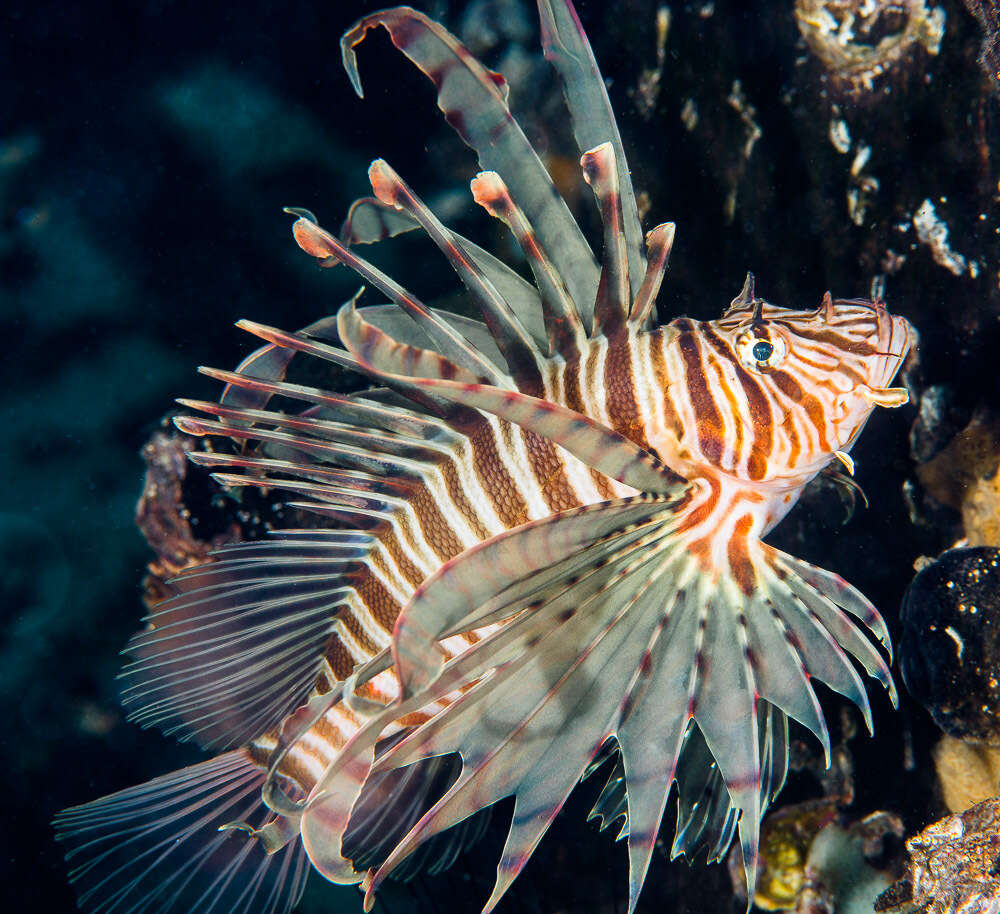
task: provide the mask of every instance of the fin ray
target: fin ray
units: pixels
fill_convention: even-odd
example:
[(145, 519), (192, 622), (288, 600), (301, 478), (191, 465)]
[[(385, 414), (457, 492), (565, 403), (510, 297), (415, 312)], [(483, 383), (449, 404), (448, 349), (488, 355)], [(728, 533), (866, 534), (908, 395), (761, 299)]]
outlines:
[(622, 225), (628, 260), (626, 275), (631, 276), (631, 296), (636, 294), (646, 266), (642, 248), (642, 232), (631, 177), (617, 124), (608, 96), (606, 86), (576, 12), (570, 0), (539, 0), (543, 51), (547, 60), (553, 65), (561, 77), (578, 149), (581, 155), (603, 143), (609, 143), (616, 168), (623, 214)]
[(70, 876), (82, 908), (90, 914), (140, 914), (147, 911), (170, 911), (200, 914), (287, 914), (301, 897), (309, 867), (299, 842), (291, 841), (270, 857), (255, 842), (219, 828), (231, 821), (265, 822), (269, 815), (259, 799), (264, 772), (240, 749), (81, 806), (63, 811), (55, 819), (56, 832), (72, 867)]
[(203, 567), (173, 580), (180, 593), (158, 605), (147, 618), (152, 627), (133, 636), (126, 650), (134, 658), (122, 669), (123, 701), (130, 719), (193, 738), (205, 747), (226, 747), (250, 740), (271, 727), (302, 702), (322, 662), (324, 650), (336, 630), (336, 611), (350, 595), (340, 576), (357, 557), (344, 554), (336, 544), (299, 551), (277, 537), (268, 544), (232, 545), (216, 553), (222, 565)]
[(387, 30), (394, 45), (429, 78), (437, 77), (438, 107), (462, 139), (477, 152), (481, 169), (500, 173), (552, 255), (585, 322), (589, 326), (598, 280), (598, 268), (592, 253), (575, 220), (554, 187), (545, 167), (511, 114), (507, 102), (507, 84), (500, 75), (487, 71), (451, 33), (422, 14), (404, 6), (366, 15), (341, 38), (342, 60), (357, 93), (362, 94), (355, 50), (370, 29), (381, 25)]

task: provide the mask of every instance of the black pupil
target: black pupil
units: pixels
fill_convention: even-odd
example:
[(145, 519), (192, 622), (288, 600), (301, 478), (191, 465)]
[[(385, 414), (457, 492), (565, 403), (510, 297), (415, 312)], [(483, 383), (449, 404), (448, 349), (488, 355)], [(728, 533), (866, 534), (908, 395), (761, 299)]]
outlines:
[(773, 353), (774, 347), (771, 342), (764, 340), (759, 340), (753, 345), (752, 352), (754, 358), (759, 362), (765, 362), (769, 360)]

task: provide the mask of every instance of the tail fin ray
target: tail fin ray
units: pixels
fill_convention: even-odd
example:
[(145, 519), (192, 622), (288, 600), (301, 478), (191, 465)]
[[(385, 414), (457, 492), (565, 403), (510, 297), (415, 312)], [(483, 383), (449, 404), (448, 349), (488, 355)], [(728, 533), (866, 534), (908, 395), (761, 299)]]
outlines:
[(89, 914), (141, 914), (148, 911), (200, 914), (287, 914), (300, 899), (309, 869), (299, 841), (293, 840), (272, 855), (237, 830), (219, 830), (234, 820), (262, 826), (270, 817), (259, 797), (265, 775), (244, 750), (236, 750), (58, 814), (55, 821), (57, 839), (63, 843), (81, 908)]

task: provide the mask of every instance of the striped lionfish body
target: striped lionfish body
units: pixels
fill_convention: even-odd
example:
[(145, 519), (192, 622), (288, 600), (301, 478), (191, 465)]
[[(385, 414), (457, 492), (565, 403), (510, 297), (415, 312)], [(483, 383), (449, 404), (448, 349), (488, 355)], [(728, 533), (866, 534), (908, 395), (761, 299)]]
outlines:
[[(592, 53), (568, 0), (539, 0), (545, 51), (563, 79), (585, 179), (594, 192), (604, 223), (603, 259), (597, 260), (507, 106), (507, 87), (442, 27), (407, 7), (374, 13), (342, 39), (345, 64), (360, 93), (353, 48), (376, 25), (433, 81), (448, 121), (478, 153), (483, 170), (472, 183), (474, 200), (507, 226), (522, 249), (533, 283), (441, 223), (385, 161), (371, 165), (372, 197), (357, 201), (340, 239), (298, 209), (294, 239), (323, 266), (347, 264), (389, 302), (365, 308), (350, 300), (333, 316), (294, 334), (242, 321), (265, 344), (234, 372), (205, 370), (227, 385), (218, 403), (182, 401), (203, 415), (178, 419), (183, 431), (237, 444), (190, 455), (227, 486), (284, 490), (317, 524), (224, 548), (209, 563), (185, 571), (130, 644), (124, 698), (135, 719), (196, 740), (216, 758), (63, 813), (58, 822), (85, 909), (287, 912), (297, 901), (310, 865), (333, 882), (364, 883), (368, 899), (387, 875), (437, 844), (439, 864), (472, 836), (475, 813), (513, 795), (514, 814), (487, 909), (495, 907), (598, 752), (615, 748), (619, 766), (594, 809), (608, 822), (625, 817), (633, 911), (672, 789), (679, 805), (673, 852), (721, 858), (738, 832), (752, 899), (761, 817), (785, 781), (789, 717), (814, 732), (829, 757), (829, 735), (811, 682), (817, 679), (857, 703), (871, 728), (871, 711), (855, 662), (896, 697), (888, 667), (867, 632), (889, 649), (887, 628), (871, 604), (842, 579), (761, 542), (815, 475), (848, 453), (874, 407), (906, 403), (906, 391), (889, 386), (913, 340), (913, 329), (879, 302), (823, 300), (815, 310), (787, 310), (757, 298), (751, 276), (721, 319), (653, 325), (655, 302), (674, 236), (672, 223), (642, 234), (620, 137)], [(431, 308), (357, 254), (356, 245), (419, 226), (460, 276), (481, 321)], [(285, 372), (297, 354), (361, 372), (375, 386), (352, 396), (291, 382)]]

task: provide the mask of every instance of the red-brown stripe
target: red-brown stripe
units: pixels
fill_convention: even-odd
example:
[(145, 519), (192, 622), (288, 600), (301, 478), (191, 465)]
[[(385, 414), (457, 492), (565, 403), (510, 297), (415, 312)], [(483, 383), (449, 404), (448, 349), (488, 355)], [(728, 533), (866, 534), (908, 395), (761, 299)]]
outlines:
[(788, 397), (802, 406), (811, 422), (817, 431), (821, 450), (826, 451), (832, 450), (826, 436), (825, 410), (821, 402), (814, 396), (806, 392), (796, 379), (786, 372), (781, 370), (772, 370), (768, 374), (777, 387)]
[(699, 349), (697, 325), (686, 319), (676, 322), (680, 331), (678, 345), (684, 365), (686, 391), (695, 416), (700, 450), (708, 462), (716, 465), (720, 463), (723, 447), (724, 429), (719, 411), (708, 386), (705, 369)]
[(663, 331), (658, 331), (650, 341), (650, 349), (654, 381), (662, 391), (664, 396), (663, 413), (664, 428), (673, 433), (678, 442), (683, 439), (683, 426), (672, 399), (670, 379), (663, 350)]
[(604, 365), (604, 385), (607, 409), (615, 430), (646, 449), (650, 447), (635, 394), (635, 379), (632, 353), (628, 335), (624, 333), (618, 333), (609, 338)]
[(842, 351), (864, 356), (877, 354), (877, 348), (866, 342), (852, 340), (845, 336), (829, 329), (819, 330), (808, 330), (800, 326), (793, 327), (783, 320), (775, 320), (775, 323), (785, 326), (792, 334), (819, 343), (836, 348)]
[(507, 441), (496, 442), (491, 425), (483, 418), (475, 431), (467, 432), (473, 464), (478, 480), (491, 502), (501, 522), (509, 529), (524, 523), (528, 520), (527, 509), (515, 480), (509, 474), (498, 451), (498, 445), (510, 448), (509, 425), (504, 422), (500, 423), (501, 434)]
[(729, 541), (727, 551), (730, 568), (733, 577), (744, 594), (748, 596), (755, 591), (755, 577), (752, 564), (749, 557), (748, 542), (748, 536), (754, 519), (749, 514), (738, 519), (735, 525), (733, 533)]
[(772, 453), (774, 440), (773, 416), (769, 401), (759, 382), (740, 362), (737, 356), (725, 342), (710, 326), (706, 325), (704, 329), (706, 338), (720, 356), (729, 360), (733, 366), (746, 398), (752, 422), (753, 441), (748, 458), (748, 474), (751, 479), (759, 480), (765, 477), (769, 459)]

